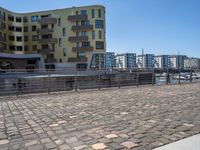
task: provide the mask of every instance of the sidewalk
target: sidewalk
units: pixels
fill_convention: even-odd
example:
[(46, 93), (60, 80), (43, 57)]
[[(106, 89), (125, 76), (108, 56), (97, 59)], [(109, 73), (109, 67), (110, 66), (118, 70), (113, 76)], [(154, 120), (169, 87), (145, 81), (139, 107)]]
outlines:
[(193, 136), (179, 141), (166, 145), (165, 146), (154, 149), (155, 150), (200, 150), (200, 134), (196, 135)]

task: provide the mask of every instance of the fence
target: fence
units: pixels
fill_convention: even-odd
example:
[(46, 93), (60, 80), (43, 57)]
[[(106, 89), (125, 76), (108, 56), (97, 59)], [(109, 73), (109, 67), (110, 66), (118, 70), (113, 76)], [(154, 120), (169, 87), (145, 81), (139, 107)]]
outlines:
[(124, 70), (76, 70), (72, 68), (64, 68), (66, 69), (54, 70), (5, 70), (0, 72), (0, 96), (9, 95), (16, 95), (34, 93), (44, 93), (44, 92), (48, 93), (62, 91), (76, 91), (88, 89), (96, 89), (100, 90), (103, 88), (117, 87), (120, 88), (123, 86), (136, 86), (150, 84), (154, 85), (155, 84), (159, 85), (168, 84), (175, 84), (188, 83), (200, 81), (200, 75), (198, 71), (190, 70), (189, 72), (181, 71), (173, 71), (171, 72), (166, 70), (160, 71), (152, 69), (146, 69)]

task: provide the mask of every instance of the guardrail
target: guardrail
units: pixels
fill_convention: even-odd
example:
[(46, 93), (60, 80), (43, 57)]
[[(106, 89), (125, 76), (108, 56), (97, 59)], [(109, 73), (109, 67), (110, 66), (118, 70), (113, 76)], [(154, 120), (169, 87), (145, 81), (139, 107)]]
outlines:
[(199, 71), (191, 70), (188, 72), (179, 71), (179, 72), (159, 72), (153, 69), (138, 69), (128, 70), (124, 69), (118, 70), (77, 70), (73, 68), (65, 68), (57, 70), (47, 70), (41, 69), (43, 70), (35, 69), (33, 70), (15, 69), (0, 70), (0, 96), (13, 95), (17, 96), (23, 94), (38, 93), (42, 93), (46, 92), (47, 93), (63, 91), (78, 91), (88, 89), (96, 89), (100, 90), (103, 88), (107, 88), (116, 87), (120, 88), (124, 86), (137, 86), (149, 84), (153, 85), (176, 84), (199, 82), (200, 80), (200, 75)]

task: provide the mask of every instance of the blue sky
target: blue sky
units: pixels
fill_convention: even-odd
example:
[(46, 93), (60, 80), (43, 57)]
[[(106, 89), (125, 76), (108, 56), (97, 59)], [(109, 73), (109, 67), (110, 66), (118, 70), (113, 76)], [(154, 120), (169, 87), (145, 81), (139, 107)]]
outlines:
[(107, 43), (107, 51), (113, 51), (117, 53), (126, 52), (133, 52), (140, 54), (143, 47), (146, 53), (165, 54), (178, 54), (179, 51), (181, 55), (184, 54), (195, 57), (200, 57), (200, 10), (199, 8), (200, 4), (200, 0), (0, 0), (0, 6), (6, 8), (15, 12), (29, 12), (42, 10), (55, 9), (76, 6), (80, 6), (98, 4), (104, 5), (106, 8), (106, 19), (107, 29), (106, 33)]

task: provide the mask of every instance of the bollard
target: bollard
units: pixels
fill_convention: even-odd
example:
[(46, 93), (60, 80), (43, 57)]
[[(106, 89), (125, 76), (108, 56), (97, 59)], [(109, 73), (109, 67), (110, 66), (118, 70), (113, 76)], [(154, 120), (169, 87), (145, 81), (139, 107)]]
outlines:
[(139, 73), (137, 68), (137, 73), (136, 82), (137, 88), (139, 85)]
[(48, 94), (50, 94), (50, 72), (48, 68)]
[(152, 75), (152, 85), (154, 85), (155, 81), (155, 70), (153, 68)]
[(101, 85), (101, 76), (99, 72), (98, 77), (98, 89), (99, 91), (101, 87), (100, 83)]
[(180, 67), (179, 69), (179, 79), (178, 84), (180, 84), (181, 72)]
[(77, 68), (75, 71), (75, 92), (77, 92), (77, 87), (78, 89), (77, 85), (78, 87), (77, 82)]
[(192, 69), (190, 67), (190, 83), (192, 83)]

